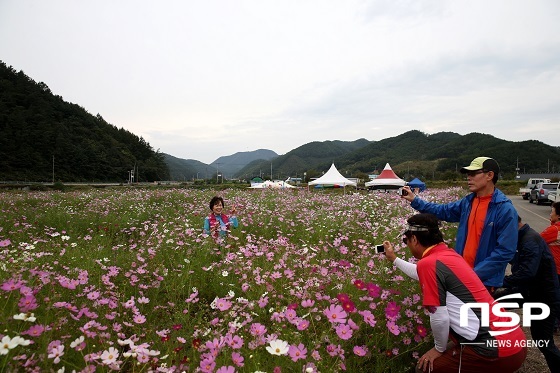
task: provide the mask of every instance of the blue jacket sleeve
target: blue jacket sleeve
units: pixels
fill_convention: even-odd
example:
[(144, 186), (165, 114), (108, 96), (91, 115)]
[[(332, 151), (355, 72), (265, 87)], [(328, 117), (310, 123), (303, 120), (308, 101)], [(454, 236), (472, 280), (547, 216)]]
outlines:
[(234, 228), (238, 228), (238, 220), (236, 216), (233, 216), (229, 218), (230, 225)]
[(206, 217), (204, 221), (204, 225), (203, 229), (205, 234), (210, 234), (210, 225), (208, 217)]
[(418, 211), (422, 213), (429, 213), (433, 214), (438, 217), (438, 219), (448, 222), (459, 222), (460, 220), (462, 209), (464, 208), (463, 199), (453, 202), (445, 204), (439, 204), (431, 202), (427, 202), (417, 197), (411, 202), (411, 207)]

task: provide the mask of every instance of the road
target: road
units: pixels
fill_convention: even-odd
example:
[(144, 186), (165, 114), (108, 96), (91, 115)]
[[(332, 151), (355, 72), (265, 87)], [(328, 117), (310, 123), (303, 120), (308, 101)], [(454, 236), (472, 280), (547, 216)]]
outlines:
[(538, 232), (542, 232), (546, 227), (550, 225), (549, 216), (550, 216), (551, 208), (550, 204), (537, 205), (536, 203), (529, 203), (528, 200), (523, 200), (521, 196), (514, 195), (510, 195), (507, 197), (511, 199), (519, 215), (521, 216), (522, 220)]

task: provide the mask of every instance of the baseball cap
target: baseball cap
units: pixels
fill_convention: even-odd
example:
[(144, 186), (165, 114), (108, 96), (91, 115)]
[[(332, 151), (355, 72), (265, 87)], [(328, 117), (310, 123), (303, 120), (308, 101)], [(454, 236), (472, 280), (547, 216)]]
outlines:
[(487, 172), (492, 170), (496, 175), (499, 174), (500, 170), (498, 163), (494, 159), (487, 157), (477, 157), (472, 161), (470, 165), (465, 167), (461, 168), (460, 173), (466, 173), (472, 171), (483, 170)]

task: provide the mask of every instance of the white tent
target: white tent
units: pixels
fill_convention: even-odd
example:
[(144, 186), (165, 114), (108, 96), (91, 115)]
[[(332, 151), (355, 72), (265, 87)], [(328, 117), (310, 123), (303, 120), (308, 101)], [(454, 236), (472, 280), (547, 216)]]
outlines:
[(395, 189), (406, 185), (405, 181), (397, 176), (392, 169), (388, 162), (385, 167), (381, 173), (378, 177), (370, 181), (365, 183), (366, 187), (374, 189)]
[(268, 188), (273, 189), (286, 189), (295, 188), (295, 187), (282, 180), (275, 180), (273, 181), (267, 180), (261, 183), (259, 183), (251, 184), (250, 188), (255, 189), (264, 189)]
[(347, 179), (341, 175), (333, 163), (328, 171), (324, 175), (319, 178), (308, 183), (308, 185), (328, 185), (333, 186), (344, 187), (348, 185), (353, 186), (357, 186), (356, 182)]

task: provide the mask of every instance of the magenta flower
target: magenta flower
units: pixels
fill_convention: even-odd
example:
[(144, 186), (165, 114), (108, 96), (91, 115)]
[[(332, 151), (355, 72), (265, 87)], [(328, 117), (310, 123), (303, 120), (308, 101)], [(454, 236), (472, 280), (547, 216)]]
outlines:
[(307, 356), (307, 350), (304, 345), (301, 342), (298, 346), (292, 345), (290, 345), (288, 353), (292, 360), (293, 361), (295, 362), (301, 359), (305, 359)]
[(359, 280), (358, 279), (354, 281), (354, 283), (355, 287), (361, 290), (366, 288), (366, 284), (363, 282), (365, 281)]
[(349, 325), (345, 324), (338, 324), (335, 328), (335, 330), (337, 334), (341, 339), (346, 340), (350, 339), (352, 337), (353, 333), (353, 332)]
[(381, 292), (381, 287), (372, 283), (367, 283), (366, 286), (367, 291), (368, 289), (368, 293), (371, 297), (376, 298), (380, 296)]
[(341, 293), (337, 295), (337, 299), (342, 303), (349, 302), (352, 300), (350, 298), (347, 294)]
[(389, 301), (385, 309), (385, 313), (387, 318), (391, 319), (396, 317), (399, 315), (400, 307), (395, 302), (391, 301), (390, 303)]
[(10, 239), (6, 239), (4, 240), (0, 240), (0, 247), (6, 247), (10, 245), (11, 243)]
[(324, 313), (331, 323), (345, 323), (346, 321), (347, 314), (344, 310), (340, 305), (331, 305), (329, 308), (324, 310)]

